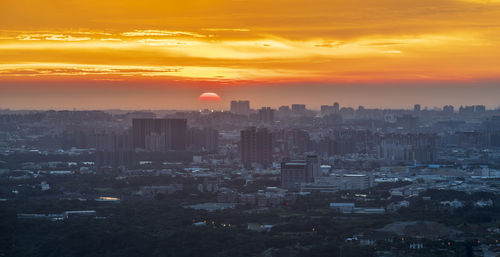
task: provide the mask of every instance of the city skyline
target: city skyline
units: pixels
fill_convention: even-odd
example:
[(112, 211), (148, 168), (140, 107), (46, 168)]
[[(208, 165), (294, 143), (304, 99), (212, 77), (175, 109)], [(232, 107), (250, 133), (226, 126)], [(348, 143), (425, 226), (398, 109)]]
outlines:
[(128, 257), (147, 256), (188, 257), (282, 257), (360, 257), (500, 256), (500, 0), (68, 0), (0, 0), (0, 256)]
[[(271, 102), (258, 105), (251, 101), (246, 99), (232, 99), (228, 100), (199, 100), (198, 105), (192, 108), (185, 108), (181, 107), (175, 108), (164, 108), (161, 106), (151, 107), (145, 106), (137, 108), (125, 106), (104, 106), (100, 108), (92, 107), (83, 107), (61, 106), (57, 107), (53, 105), (48, 107), (33, 106), (27, 105), (28, 106), (13, 107), (0, 105), (0, 111), (4, 110), (19, 111), (46, 111), (50, 110), (61, 111), (90, 111), (94, 110), (105, 111), (201, 111), (232, 111), (231, 103), (240, 101), (249, 102), (249, 110), (258, 113), (262, 108), (266, 109), (277, 110), (281, 107), (291, 107), (296, 104), (305, 106), (308, 111), (320, 112), (324, 106), (332, 107), (334, 103), (340, 104), (340, 108), (351, 108), (355, 110), (361, 108), (375, 110), (414, 110), (415, 105), (421, 106), (421, 111), (443, 111), (446, 107), (450, 106), (454, 108), (454, 112), (458, 112), (460, 107), (480, 106), (484, 106), (486, 110), (500, 110), (500, 104), (497, 105), (493, 104), (488, 105), (480, 101), (470, 101), (466, 103), (461, 103), (455, 104), (447, 102), (437, 102), (433, 105), (427, 105), (420, 102), (408, 102), (403, 105), (388, 105), (382, 104), (378, 105), (374, 104), (367, 105), (362, 102), (356, 102), (353, 104), (346, 104), (338, 100), (334, 100), (325, 102), (317, 102), (311, 105), (304, 104), (304, 102), (281, 102), (272, 104)], [(248, 115), (251, 113), (246, 113), (242, 115)]]

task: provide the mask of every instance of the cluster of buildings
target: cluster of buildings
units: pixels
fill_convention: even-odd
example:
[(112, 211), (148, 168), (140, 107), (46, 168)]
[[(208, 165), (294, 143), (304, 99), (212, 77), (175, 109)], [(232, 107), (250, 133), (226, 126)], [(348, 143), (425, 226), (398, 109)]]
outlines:
[[(461, 190), (491, 190), (495, 185), (500, 165), (500, 111), (486, 109), (484, 105), (462, 106), (456, 111), (452, 105), (431, 109), (416, 104), (412, 109), (371, 109), (361, 106), (357, 108), (345, 107), (336, 102), (331, 105), (323, 105), (320, 110), (311, 110), (301, 103), (274, 109), (270, 107), (252, 109), (248, 100), (231, 101), (229, 111), (189, 111), (50, 111), (28, 112), (4, 111), (0, 116), (0, 171), (11, 180), (21, 181), (34, 176), (48, 176), (103, 173), (125, 176), (145, 176), (177, 175), (175, 171), (197, 167), (208, 169), (219, 177), (232, 173), (231, 179), (248, 180), (248, 174), (262, 174), (276, 182), (278, 187), (289, 192), (334, 192), (350, 190), (364, 191), (381, 182), (394, 181), (419, 181), (407, 189), (411, 194), (430, 188), (453, 188)], [(196, 173), (180, 173), (202, 181), (196, 185), (199, 192), (217, 192), (229, 183), (221, 184), (220, 178), (202, 178)], [(183, 189), (173, 185), (153, 187), (145, 186), (138, 191), (144, 195), (169, 194)], [(398, 167), (404, 167), (404, 172), (391, 172)], [(240, 197), (254, 203), (251, 195)], [(53, 186), (41, 185), (45, 191)], [(457, 169), (444, 171), (450, 165)]]

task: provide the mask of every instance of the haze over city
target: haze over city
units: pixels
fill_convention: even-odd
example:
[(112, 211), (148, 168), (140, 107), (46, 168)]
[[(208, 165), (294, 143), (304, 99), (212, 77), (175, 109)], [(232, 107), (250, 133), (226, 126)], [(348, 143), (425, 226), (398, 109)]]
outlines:
[(225, 108), (231, 99), (249, 99), (257, 106), (277, 106), (290, 102), (300, 102), (317, 109), (334, 98), (347, 105), (363, 105), (374, 107), (411, 108), (411, 103), (417, 102), (430, 107), (446, 104), (484, 104), (492, 108), (497, 106), (500, 59), (498, 29), (499, 1), (465, 0), (400, 1), (393, 0), (373, 1), (255, 1), (237, 1), (221, 0), (176, 2), (168, 1), (59, 1), (4, 0), (0, 4), (0, 108), (27, 109), (94, 109), (113, 108), (136, 109), (199, 109), (198, 95), (207, 91), (217, 92), (222, 98), (219, 108)]
[(117, 0), (0, 0), (0, 256), (31, 257), (384, 257), (500, 257), (500, 0)]

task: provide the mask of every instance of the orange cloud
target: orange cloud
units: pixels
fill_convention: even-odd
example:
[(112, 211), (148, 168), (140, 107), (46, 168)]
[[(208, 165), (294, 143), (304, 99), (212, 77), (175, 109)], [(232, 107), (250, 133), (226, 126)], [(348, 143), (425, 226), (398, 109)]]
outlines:
[(55, 81), (71, 78), (121, 82), (124, 77), (140, 78), (142, 82), (149, 81), (199, 83), (207, 81), (226, 85), (251, 82), (255, 84), (291, 82), (365, 83), (424, 81), (452, 82), (498, 80), (500, 76), (500, 37), (498, 33), (500, 12), (500, 2), (496, 0), (430, 0), (412, 1), (390, 0), (369, 1), (361, 0), (278, 0), (274, 1), (254, 0), (250, 1), (204, 0), (195, 1), (125, 0), (91, 1), (53, 0), (50, 5), (42, 1), (20, 0), (3, 0), (0, 4), (0, 76), (4, 79), (25, 77), (33, 83), (39, 78)]

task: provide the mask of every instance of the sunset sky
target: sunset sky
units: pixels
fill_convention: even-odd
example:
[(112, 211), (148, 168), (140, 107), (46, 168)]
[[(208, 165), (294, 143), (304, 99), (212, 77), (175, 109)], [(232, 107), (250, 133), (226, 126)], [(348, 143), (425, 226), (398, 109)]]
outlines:
[(193, 1), (145, 0), (0, 0), (0, 108), (85, 109), (119, 108), (126, 109), (194, 109), (203, 108), (205, 103), (197, 101), (202, 92), (216, 92), (222, 97), (217, 107), (228, 108), (230, 99), (249, 99), (254, 107), (302, 103), (314, 108), (337, 101), (343, 105), (375, 107), (411, 107), (415, 102), (431, 107), (447, 104), (485, 104), (489, 107), (499, 107), (500, 99), (500, 0), (306, 0), (197, 0)]

